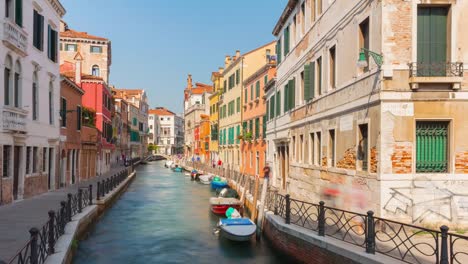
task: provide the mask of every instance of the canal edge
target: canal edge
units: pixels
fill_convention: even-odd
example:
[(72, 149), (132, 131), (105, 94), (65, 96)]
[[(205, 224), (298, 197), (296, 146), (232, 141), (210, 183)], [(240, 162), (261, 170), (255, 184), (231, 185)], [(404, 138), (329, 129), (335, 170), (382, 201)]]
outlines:
[(83, 212), (76, 215), (72, 218), (72, 221), (65, 226), (65, 233), (60, 237), (55, 246), (55, 253), (51, 255), (46, 259), (45, 264), (68, 264), (72, 263), (73, 257), (76, 250), (75, 242), (84, 236), (106, 211), (112, 207), (115, 202), (127, 189), (136, 176), (136, 171), (133, 171), (117, 188), (110, 192), (99, 200), (93, 200), (93, 205), (87, 207), (83, 209)]

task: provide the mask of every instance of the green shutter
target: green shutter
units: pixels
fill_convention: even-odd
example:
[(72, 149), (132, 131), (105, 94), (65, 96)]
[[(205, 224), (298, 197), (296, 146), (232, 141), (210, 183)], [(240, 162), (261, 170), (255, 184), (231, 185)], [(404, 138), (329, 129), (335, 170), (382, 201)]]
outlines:
[(295, 83), (296, 81), (294, 77), (293, 79), (289, 81), (289, 88), (290, 90), (288, 94), (289, 103), (288, 106), (288, 110), (290, 110), (294, 108), (295, 106)]
[(281, 114), (281, 93), (279, 90), (276, 95), (276, 116), (280, 116)]
[(270, 103), (270, 100), (267, 100), (266, 103), (266, 116), (268, 121), (269, 115), (269, 111), (270, 111), (269, 107)]
[(275, 95), (272, 95), (270, 101), (270, 119), (273, 119), (275, 116)]
[(238, 137), (240, 134), (240, 125), (237, 125), (236, 130), (236, 144), (239, 144), (240, 142), (239, 137)]
[(283, 103), (284, 112), (287, 112), (289, 109), (289, 83), (291, 82), (289, 82), (285, 85), (284, 90), (284, 105)]
[(246, 87), (244, 90), (244, 103), (246, 104), (247, 103), (248, 95), (248, 90)]
[(247, 130), (247, 123), (245, 120), (243, 123), (243, 132), (245, 133)]
[(253, 89), (253, 83), (250, 88), (250, 100), (253, 100), (253, 94), (254, 96)]
[(259, 138), (260, 128), (260, 122), (259, 118), (256, 118), (255, 121), (255, 137), (258, 138)]
[(307, 64), (305, 65), (304, 66), (304, 86), (303, 88), (304, 100), (307, 101), (310, 99), (310, 66), (311, 65)]
[(252, 133), (253, 131), (253, 120), (249, 120), (249, 132)]
[(448, 171), (448, 122), (442, 122), (438, 121), (434, 122), (430, 121), (424, 121), (416, 123), (416, 172), (421, 173), (442, 173)]
[(262, 133), (262, 138), (266, 138), (266, 134), (267, 122), (267, 115), (264, 115), (263, 118), (262, 126), (263, 130)]
[(268, 82), (268, 74), (264, 76), (264, 85), (265, 87)]
[(315, 62), (312, 62), (310, 65), (310, 84), (311, 90), (310, 88), (309, 98), (312, 99), (315, 97)]
[(240, 80), (240, 71), (238, 68), (236, 71), (236, 84), (239, 84)]
[(417, 36), (418, 40), (417, 49), (418, 64), (418, 75), (423, 76), (445, 76), (446, 74), (445, 64), (447, 61), (446, 52), (447, 54), (447, 17), (448, 9), (444, 7), (418, 7), (418, 32)]
[(23, 25), (23, 0), (16, 0), (15, 3), (15, 20), (16, 24), (20, 26), (21, 28)]
[(260, 81), (257, 81), (256, 84), (256, 98), (259, 98), (260, 96)]
[(280, 64), (281, 62), (282, 50), (281, 41), (281, 37), (277, 42), (276, 50), (277, 52), (276, 51), (277, 55), (277, 63)]
[(283, 36), (284, 34), (284, 56), (285, 56), (289, 53), (290, 37), (290, 28), (289, 26), (285, 28), (284, 32)]

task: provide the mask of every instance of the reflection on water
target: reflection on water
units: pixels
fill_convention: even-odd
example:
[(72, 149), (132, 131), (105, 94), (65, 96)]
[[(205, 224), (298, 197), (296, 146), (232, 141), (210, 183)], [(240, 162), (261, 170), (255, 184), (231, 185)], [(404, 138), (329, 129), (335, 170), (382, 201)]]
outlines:
[(222, 239), (213, 233), (219, 218), (209, 212), (208, 199), (214, 194), (209, 187), (192, 181), (182, 173), (175, 173), (163, 167), (163, 162), (154, 162), (150, 165), (138, 167), (137, 176), (126, 192), (102, 218), (91, 231), (88, 238), (80, 243), (74, 262), (78, 264), (107, 263), (218, 263), (291, 263), (291, 261), (273, 251), (265, 240), (258, 242), (254, 240), (247, 243), (237, 243)]

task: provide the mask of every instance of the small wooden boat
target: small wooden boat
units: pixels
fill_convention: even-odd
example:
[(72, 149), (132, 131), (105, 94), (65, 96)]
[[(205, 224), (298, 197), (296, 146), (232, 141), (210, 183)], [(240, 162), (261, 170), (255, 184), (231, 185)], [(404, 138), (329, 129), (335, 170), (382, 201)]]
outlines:
[(183, 172), (183, 169), (180, 167), (176, 167), (173, 169), (171, 169), (175, 172)]
[(255, 223), (248, 218), (233, 218), (231, 219), (221, 219), (218, 225), (221, 231), (221, 236), (227, 239), (234, 241), (238, 241), (242, 242), (245, 241), (249, 241), (256, 232), (256, 227)]
[(199, 176), (200, 183), (207, 185), (210, 184), (212, 179), (213, 179), (213, 175), (205, 174)]
[(211, 211), (216, 214), (224, 215), (228, 209), (229, 208), (231, 207), (237, 210), (239, 210), (241, 207), (242, 202), (238, 199), (238, 195), (236, 191), (232, 189), (226, 188), (224, 188), (219, 194), (219, 196), (210, 198), (209, 202), (210, 200)]

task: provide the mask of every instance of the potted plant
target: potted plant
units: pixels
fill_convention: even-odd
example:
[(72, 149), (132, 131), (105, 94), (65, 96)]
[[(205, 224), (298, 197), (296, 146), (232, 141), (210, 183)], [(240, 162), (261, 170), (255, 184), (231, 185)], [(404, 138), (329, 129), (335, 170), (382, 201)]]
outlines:
[(245, 139), (243, 140), (250, 141), (252, 140), (252, 133), (250, 132), (246, 132), (243, 138)]

